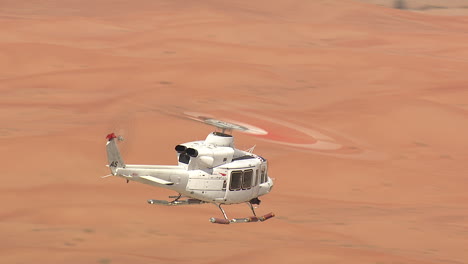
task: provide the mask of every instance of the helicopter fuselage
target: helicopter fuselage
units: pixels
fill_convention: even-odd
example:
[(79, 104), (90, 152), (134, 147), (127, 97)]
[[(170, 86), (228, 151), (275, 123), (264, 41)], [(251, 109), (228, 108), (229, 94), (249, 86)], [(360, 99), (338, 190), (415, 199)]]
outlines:
[(205, 202), (219, 204), (232, 204), (246, 202), (270, 192), (273, 186), (273, 181), (268, 175), (268, 163), (266, 159), (250, 152), (234, 148), (234, 141), (233, 136), (218, 132), (213, 132), (203, 141), (196, 141), (180, 144), (175, 147), (177, 153), (178, 165), (125, 165), (116, 147), (117, 155), (109, 144), (115, 144), (114, 138), (109, 139), (108, 148), (109, 165), (113, 175), (125, 178), (125, 179), (168, 189), (175, 191), (184, 196)]

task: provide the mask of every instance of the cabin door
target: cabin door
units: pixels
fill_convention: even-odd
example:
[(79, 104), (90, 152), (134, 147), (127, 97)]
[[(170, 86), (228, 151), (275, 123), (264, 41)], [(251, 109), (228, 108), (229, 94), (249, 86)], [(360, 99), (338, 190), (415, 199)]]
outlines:
[(254, 179), (254, 168), (249, 168), (245, 169), (234, 170), (230, 174), (230, 179), (227, 190), (226, 194), (226, 198), (228, 202), (235, 203), (249, 201), (253, 197), (254, 187), (253, 189)]

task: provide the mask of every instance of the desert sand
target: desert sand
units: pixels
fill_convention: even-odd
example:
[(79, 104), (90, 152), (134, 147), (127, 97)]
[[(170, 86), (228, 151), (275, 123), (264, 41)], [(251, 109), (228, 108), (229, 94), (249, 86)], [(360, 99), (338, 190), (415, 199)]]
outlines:
[[(466, 167), (468, 156), (468, 17), (439, 15), (395, 9), (372, 4), (345, 0), (309, 1), (252, 1), (108, 0), (26, 1), (0, 0), (0, 150), (2, 182), (0, 188), (0, 263), (238, 263), (457, 264), (468, 263), (468, 179)], [(221, 217), (218, 209), (210, 204), (186, 207), (160, 207), (147, 204), (146, 199), (165, 199), (171, 192), (111, 177), (102, 179), (106, 175), (105, 136), (112, 131), (126, 136), (121, 149), (127, 164), (176, 164), (174, 146), (179, 143), (204, 138), (213, 128), (179, 117), (185, 112), (198, 112), (255, 125), (269, 132), (266, 137), (235, 133), (237, 147), (246, 149), (256, 144), (255, 152), (270, 160), (270, 174), (276, 183), (272, 193), (264, 197), (257, 211), (262, 214), (272, 211), (278, 216), (266, 222), (224, 226), (209, 223), (210, 216)], [(243, 217), (250, 212), (243, 204), (225, 207), (231, 217)]]

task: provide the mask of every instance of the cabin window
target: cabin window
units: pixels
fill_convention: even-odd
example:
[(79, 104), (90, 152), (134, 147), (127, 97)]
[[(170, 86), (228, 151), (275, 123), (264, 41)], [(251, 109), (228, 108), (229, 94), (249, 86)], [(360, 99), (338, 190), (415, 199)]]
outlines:
[(240, 190), (242, 185), (242, 175), (243, 175), (242, 171), (234, 171), (231, 173), (230, 190)]
[(250, 189), (252, 187), (253, 171), (253, 170), (249, 169), (251, 170), (245, 170), (243, 174), (242, 187), (242, 189)]
[(179, 162), (186, 164), (188, 164), (190, 160), (190, 156), (189, 155), (185, 153), (181, 153), (179, 156)]

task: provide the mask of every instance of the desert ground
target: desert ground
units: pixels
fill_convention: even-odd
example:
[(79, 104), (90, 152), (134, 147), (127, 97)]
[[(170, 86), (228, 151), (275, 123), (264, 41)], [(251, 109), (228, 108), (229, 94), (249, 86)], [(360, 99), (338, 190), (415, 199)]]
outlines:
[[(468, 16), (459, 15), (464, 3), (456, 6), (453, 17), (447, 9), (445, 14), (389, 8), (376, 1), (325, 0), (321, 1), (137, 0), (50, 0), (26, 1), (0, 0), (0, 153), (2, 181), (0, 188), (0, 263), (99, 263), (258, 263), (459, 264), (468, 263), (468, 179), (466, 166), (468, 159)], [(113, 131), (126, 137), (120, 146), (126, 162), (132, 164), (177, 164), (174, 147), (179, 143), (205, 138), (214, 128), (184, 118), (185, 112), (196, 112), (255, 125), (267, 131), (267, 136), (255, 136), (234, 132), (237, 147), (243, 149), (256, 145), (255, 152), (268, 159), (275, 186), (270, 194), (263, 197), (257, 213), (275, 212), (276, 217), (263, 223), (220, 225), (209, 223), (208, 218), (221, 216), (219, 210), (211, 204), (182, 207), (161, 207), (147, 204), (146, 199), (165, 199), (172, 192), (112, 177), (100, 178), (108, 173), (104, 136)], [(225, 206), (229, 216), (240, 218), (250, 213), (248, 207), (242, 204)]]

